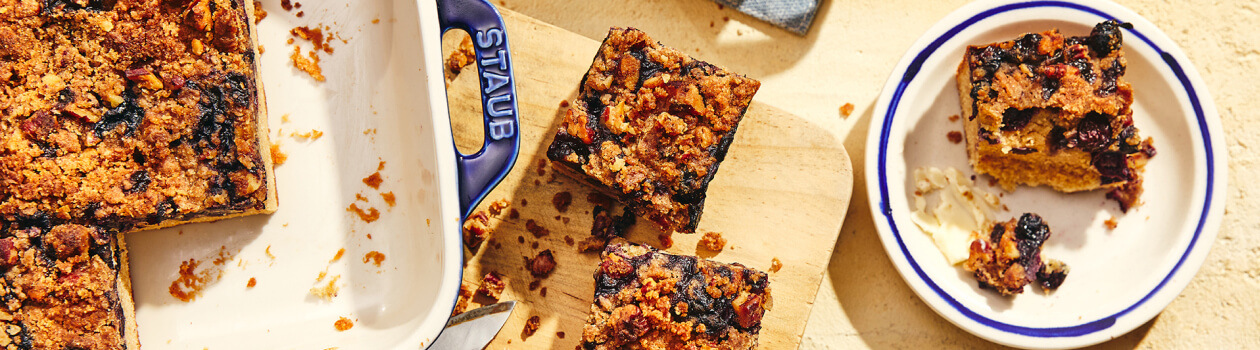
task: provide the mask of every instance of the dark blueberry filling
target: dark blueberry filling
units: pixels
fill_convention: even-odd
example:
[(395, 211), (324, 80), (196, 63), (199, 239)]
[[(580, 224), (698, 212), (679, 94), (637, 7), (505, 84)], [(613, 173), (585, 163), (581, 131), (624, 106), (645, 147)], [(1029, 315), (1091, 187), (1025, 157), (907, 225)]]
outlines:
[(550, 160), (557, 161), (561, 161), (570, 154), (578, 154), (581, 158), (586, 158), (590, 152), (587, 146), (577, 137), (562, 132), (557, 134), (554, 141), (552, 142), (547, 151), (547, 156)]
[(1103, 114), (1094, 112), (1090, 112), (1083, 117), (1078, 123), (1077, 128), (1077, 141), (1082, 150), (1089, 152), (1102, 149), (1108, 146), (1112, 141), (1112, 130), (1109, 117)]
[(1042, 97), (1047, 100), (1051, 98), (1060, 88), (1061, 84), (1059, 80), (1055, 79), (1044, 79), (1041, 84), (1042, 88)]
[(1029, 122), (1036, 111), (1036, 109), (1020, 109), (1008, 108), (1003, 114), (1003, 118), (1001, 130), (1009, 132), (1023, 129)]

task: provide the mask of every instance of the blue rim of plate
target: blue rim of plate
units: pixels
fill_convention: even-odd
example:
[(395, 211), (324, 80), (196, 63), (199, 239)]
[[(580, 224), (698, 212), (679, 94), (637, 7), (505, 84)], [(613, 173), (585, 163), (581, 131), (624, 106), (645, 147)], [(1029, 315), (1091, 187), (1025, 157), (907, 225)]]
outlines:
[(927, 59), (947, 41), (971, 25), (997, 14), (1020, 9), (1047, 7), (1067, 8), (1096, 15), (1108, 20), (1117, 18), (1105, 12), (1085, 5), (1059, 1), (1033, 1), (996, 6), (981, 12), (956, 25), (934, 40), (917, 54), (904, 73), (890, 101), (881, 130), (878, 163), (879, 184), (881, 193), (880, 209), (889, 226), (901, 252), (920, 279), (952, 307), (971, 320), (999, 331), (1033, 337), (1046, 338), (1076, 337), (1091, 334), (1112, 327), (1118, 319), (1143, 305), (1157, 293), (1175, 276), (1198, 242), (1211, 208), (1213, 183), (1215, 179), (1214, 156), (1208, 125), (1201, 103), (1193, 85), (1176, 59), (1136, 29), (1127, 30), (1155, 50), (1174, 73), (1184, 88), (1193, 108), (1200, 131), (1206, 156), (1206, 198), (1194, 234), (1187, 247), (1169, 273), (1147, 294), (1134, 304), (1110, 316), (1072, 326), (1040, 328), (1015, 325), (1001, 322), (984, 316), (968, 308), (947, 293), (928, 276), (909, 252), (893, 219), (889, 199), (887, 175), (887, 149), (892, 123), (904, 90), (912, 82)]

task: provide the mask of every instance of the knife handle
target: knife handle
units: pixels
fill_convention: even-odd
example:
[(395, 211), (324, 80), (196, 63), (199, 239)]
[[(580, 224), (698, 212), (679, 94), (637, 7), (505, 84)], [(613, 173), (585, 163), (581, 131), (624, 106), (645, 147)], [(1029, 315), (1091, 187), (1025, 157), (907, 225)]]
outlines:
[(507, 35), (503, 21), (497, 10), (487, 0), (437, 0), (438, 17), (443, 33), (453, 29), (465, 30), (471, 36), (475, 52), (483, 111), (485, 138), (481, 149), (473, 154), (465, 155), (456, 148), (460, 210), (460, 221), (466, 219), (492, 188), (500, 182), (516, 162), (519, 149), (519, 127), (517, 96)]

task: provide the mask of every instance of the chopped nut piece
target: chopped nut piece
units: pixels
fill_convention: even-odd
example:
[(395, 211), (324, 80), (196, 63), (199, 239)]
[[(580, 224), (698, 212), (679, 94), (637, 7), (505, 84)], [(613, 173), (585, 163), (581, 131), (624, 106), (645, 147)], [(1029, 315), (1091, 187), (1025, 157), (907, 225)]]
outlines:
[(480, 286), (477, 291), (477, 293), (495, 300), (497, 301), (506, 287), (506, 285), (499, 274), (495, 272), (490, 272), (483, 276)]
[(562, 213), (566, 212), (572, 201), (572, 196), (570, 192), (565, 191), (556, 193), (553, 197), (552, 202), (556, 210)]
[(704, 247), (712, 251), (720, 251), (726, 246), (727, 240), (722, 237), (721, 233), (715, 232), (706, 232), (700, 242), (700, 244)]

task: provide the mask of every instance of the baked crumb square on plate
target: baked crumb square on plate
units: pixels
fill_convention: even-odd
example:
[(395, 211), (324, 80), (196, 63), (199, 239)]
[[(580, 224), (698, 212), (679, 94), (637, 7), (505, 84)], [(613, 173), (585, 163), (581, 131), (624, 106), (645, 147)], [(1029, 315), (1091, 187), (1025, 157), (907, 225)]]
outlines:
[[(876, 105), (868, 137), (866, 178), (877, 229), (894, 265), (917, 295), (942, 316), (971, 333), (1002, 344), (1031, 348), (1062, 348), (1086, 346), (1117, 337), (1150, 320), (1180, 293), (1197, 271), (1212, 244), (1223, 213), (1226, 162), (1219, 116), (1201, 78), (1181, 50), (1155, 26), (1134, 12), (1107, 1), (1034, 1), (1014, 3), (972, 2), (939, 21), (912, 46), (891, 75)], [(1150, 136), (1160, 153), (1146, 164), (1142, 204), (1125, 213), (1100, 190), (1067, 194), (1044, 187), (1017, 187), (1000, 198), (1009, 212), (996, 215), (1003, 219), (1024, 212), (1036, 212), (1055, 225), (1055, 238), (1046, 242), (1044, 253), (1072, 266), (1072, 276), (1053, 293), (1025, 293), (1012, 298), (981, 289), (969, 272), (948, 263), (929, 238), (912, 221), (915, 168), (952, 167), (973, 175), (964, 146), (950, 141), (949, 132), (962, 131), (961, 113), (955, 74), (967, 45), (986, 45), (1056, 28), (1066, 35), (1087, 35), (1096, 24), (1113, 19), (1134, 25), (1122, 30), (1127, 68), (1124, 78), (1133, 86), (1133, 118), (1145, 137)], [(978, 176), (977, 187), (996, 193), (1003, 191), (996, 183), (987, 188), (988, 177)], [(1116, 228), (1110, 231), (1104, 222), (1115, 219)]]

